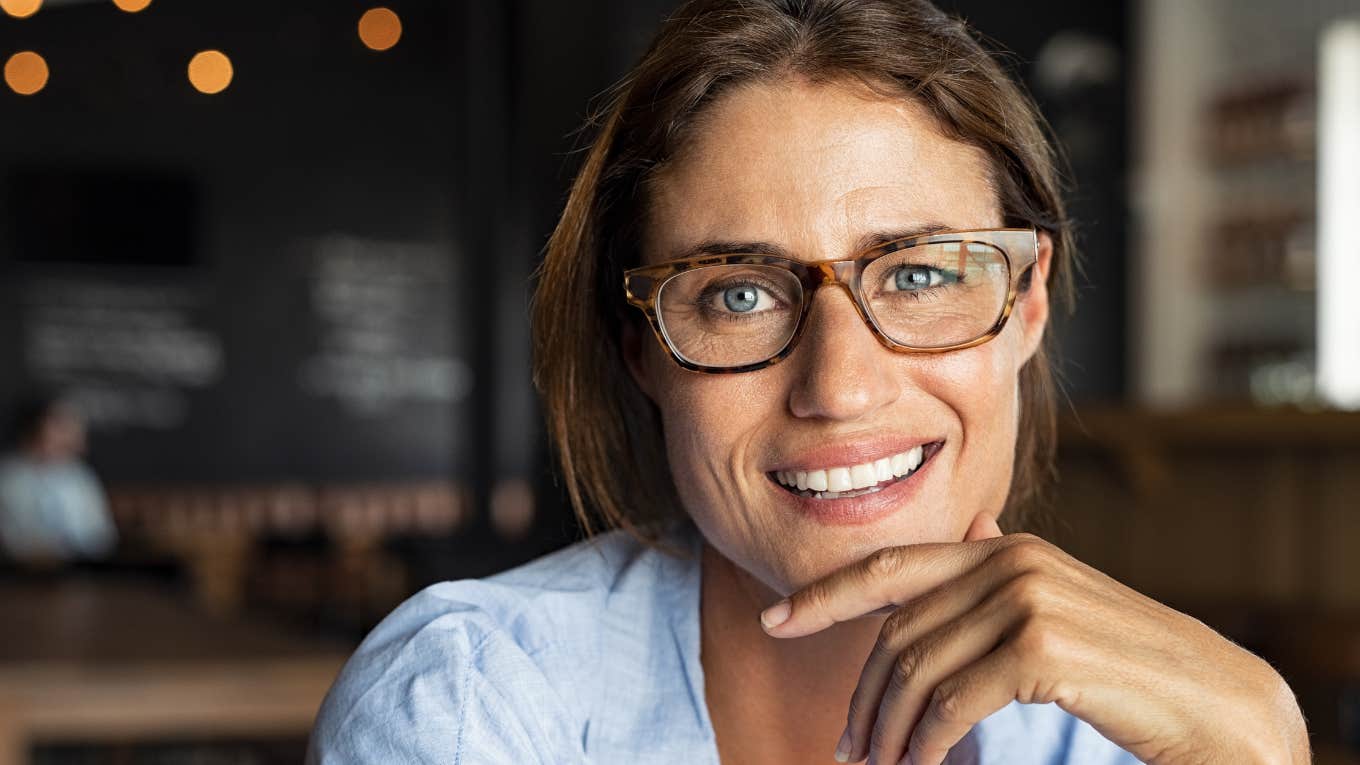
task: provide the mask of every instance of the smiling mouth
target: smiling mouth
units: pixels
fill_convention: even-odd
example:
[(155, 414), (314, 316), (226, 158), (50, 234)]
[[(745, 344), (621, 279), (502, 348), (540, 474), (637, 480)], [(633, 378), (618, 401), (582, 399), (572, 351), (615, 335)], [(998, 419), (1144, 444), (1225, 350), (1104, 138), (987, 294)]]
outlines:
[(796, 496), (821, 500), (830, 500), (860, 496), (879, 492), (909, 478), (921, 469), (943, 447), (943, 440), (918, 446), (909, 451), (870, 463), (808, 471), (772, 471), (767, 473), (768, 478), (782, 489)]

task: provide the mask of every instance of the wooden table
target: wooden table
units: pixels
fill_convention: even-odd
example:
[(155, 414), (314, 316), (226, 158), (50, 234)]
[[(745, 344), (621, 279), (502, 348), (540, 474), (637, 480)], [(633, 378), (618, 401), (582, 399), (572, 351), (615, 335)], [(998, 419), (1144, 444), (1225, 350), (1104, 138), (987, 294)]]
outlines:
[(193, 738), (264, 737), (307, 734), (321, 700), (349, 652), (348, 646), (299, 638), (276, 626), (205, 615), (165, 586), (136, 579), (0, 580), (0, 760), (0, 765), (23, 765), (35, 744), (62, 742), (122, 742)]

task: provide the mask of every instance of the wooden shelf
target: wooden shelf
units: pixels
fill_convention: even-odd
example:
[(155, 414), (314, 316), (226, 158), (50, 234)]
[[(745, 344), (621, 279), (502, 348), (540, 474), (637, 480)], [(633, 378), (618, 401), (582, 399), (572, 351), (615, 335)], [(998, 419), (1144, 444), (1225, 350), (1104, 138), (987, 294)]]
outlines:
[(1168, 412), (1115, 408), (1085, 408), (1064, 418), (1060, 423), (1060, 445), (1064, 450), (1102, 448), (1130, 444), (1157, 445), (1171, 447), (1197, 447), (1260, 452), (1285, 448), (1293, 450), (1360, 450), (1360, 412), (1311, 411), (1289, 408), (1224, 407)]

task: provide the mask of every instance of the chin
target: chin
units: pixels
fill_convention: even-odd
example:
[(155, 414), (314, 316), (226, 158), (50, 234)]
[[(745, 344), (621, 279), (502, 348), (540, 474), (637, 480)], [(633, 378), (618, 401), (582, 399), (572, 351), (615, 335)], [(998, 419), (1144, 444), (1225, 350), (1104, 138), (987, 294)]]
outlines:
[(770, 534), (762, 540), (731, 540), (719, 530), (708, 530), (701, 521), (696, 521), (710, 545), (731, 562), (780, 597), (785, 597), (846, 566), (851, 565), (886, 547), (935, 542), (958, 542), (964, 532), (956, 530), (958, 521), (941, 513), (937, 515), (885, 518), (875, 523), (849, 526), (827, 526), (822, 524), (803, 522)]

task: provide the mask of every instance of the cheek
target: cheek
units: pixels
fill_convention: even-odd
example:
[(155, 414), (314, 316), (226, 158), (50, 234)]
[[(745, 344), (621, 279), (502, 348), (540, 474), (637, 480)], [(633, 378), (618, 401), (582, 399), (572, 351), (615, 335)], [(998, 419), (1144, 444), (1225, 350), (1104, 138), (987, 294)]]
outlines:
[(980, 346), (946, 355), (941, 382), (949, 391), (948, 398), (967, 424), (977, 425), (981, 423), (968, 421), (982, 417), (990, 419), (1000, 412), (1014, 407), (1017, 401), (1016, 388), (1019, 366), (1019, 335), (1012, 335), (1008, 330), (1000, 336)]
[(1018, 375), (1022, 360), (1023, 335), (1013, 323), (1000, 336), (981, 346), (944, 355), (933, 377), (937, 385), (936, 394), (955, 411), (962, 429), (962, 438), (957, 455), (954, 485), (955, 491), (975, 493), (964, 505), (983, 510), (998, 510), (1003, 505), (1010, 486), (1019, 417)]
[(656, 402), (662, 416), (668, 458), (683, 495), (687, 487), (712, 485), (716, 480), (725, 482), (741, 478), (732, 472), (740, 466), (755, 432), (777, 412), (782, 403), (778, 394), (755, 373), (736, 375), (712, 375), (690, 372), (679, 367), (658, 352), (650, 365), (650, 375), (655, 382)]

